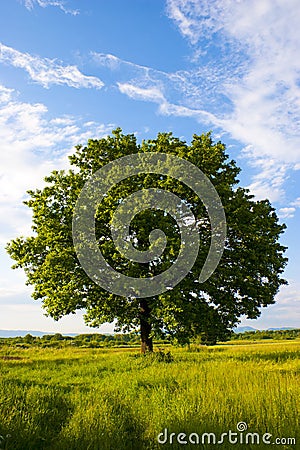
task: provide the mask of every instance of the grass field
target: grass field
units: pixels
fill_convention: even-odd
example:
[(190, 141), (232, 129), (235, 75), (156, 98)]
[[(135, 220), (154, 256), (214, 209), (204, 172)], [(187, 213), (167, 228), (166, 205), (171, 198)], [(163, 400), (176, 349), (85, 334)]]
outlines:
[[(275, 447), (281, 449), (300, 448), (299, 423), (300, 375), (300, 340), (282, 342), (228, 343), (213, 347), (169, 348), (173, 357), (173, 362), (161, 354), (155, 357), (138, 355), (136, 349), (84, 349), (68, 347), (61, 349), (44, 349), (38, 348), (20, 349), (1, 346), (0, 354), (0, 448), (12, 450), (37, 450), (42, 449), (65, 450), (79, 449), (116, 450), (171, 448), (195, 448), (246, 449), (271, 448), (268, 444), (245, 443), (246, 433), (258, 433), (261, 437), (265, 432), (272, 435), (269, 439), (271, 443), (277, 438), (285, 438)], [(222, 433), (237, 432), (238, 422), (245, 422), (248, 427), (247, 431), (237, 433), (238, 444), (232, 444), (224, 436), (224, 443), (213, 444), (212, 437), (206, 436), (202, 444), (203, 433), (215, 433), (218, 442)], [(200, 444), (178, 444), (179, 433), (186, 433), (179, 440), (196, 442), (198, 435)], [(157, 435), (161, 433), (161, 443), (166, 438), (164, 429), (168, 430), (168, 443), (158, 444)], [(296, 438), (296, 444), (289, 442), (287, 438)], [(169, 433), (177, 433), (170, 440)]]

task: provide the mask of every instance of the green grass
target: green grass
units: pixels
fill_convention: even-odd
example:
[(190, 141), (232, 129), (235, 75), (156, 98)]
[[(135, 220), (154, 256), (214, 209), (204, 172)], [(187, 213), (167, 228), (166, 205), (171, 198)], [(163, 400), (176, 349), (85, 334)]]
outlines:
[[(43, 349), (39, 348), (19, 349), (2, 346), (0, 350), (0, 441), (0, 449), (19, 450), (37, 450), (41, 449), (66, 450), (78, 449), (117, 450), (171, 448), (199, 448), (244, 449), (270, 448), (270, 445), (220, 444), (200, 445), (158, 444), (156, 436), (167, 427), (169, 433), (197, 433), (212, 432), (218, 435), (231, 429), (235, 433), (237, 423), (243, 421), (248, 424), (248, 431), (263, 434), (267, 432), (276, 437), (295, 437), (299, 443), (300, 362), (300, 341), (257, 342), (246, 345), (230, 344), (207, 347), (192, 346), (188, 349), (170, 348), (174, 360), (169, 362), (161, 361), (157, 357), (139, 356), (135, 349), (84, 349), (67, 347), (62, 349)], [(277, 445), (276, 448), (296, 448), (298, 445)]]

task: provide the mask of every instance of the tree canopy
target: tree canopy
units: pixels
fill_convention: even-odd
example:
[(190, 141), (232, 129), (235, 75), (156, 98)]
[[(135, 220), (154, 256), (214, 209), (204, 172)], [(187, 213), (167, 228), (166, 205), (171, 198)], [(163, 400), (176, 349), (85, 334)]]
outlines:
[[(140, 145), (133, 134), (124, 135), (119, 127), (110, 136), (97, 140), (89, 140), (86, 146), (78, 145), (74, 154), (69, 157), (72, 168), (67, 171), (54, 171), (45, 178), (45, 188), (28, 191), (29, 197), (24, 203), (32, 210), (32, 236), (15, 238), (7, 246), (7, 251), (15, 261), (13, 268), (23, 268), (27, 276), (27, 283), (33, 286), (33, 299), (40, 299), (47, 314), (57, 320), (80, 309), (85, 309), (85, 321), (89, 326), (97, 327), (106, 322), (115, 322), (117, 331), (141, 330), (143, 351), (152, 349), (152, 334), (158, 335), (167, 334), (181, 343), (188, 342), (193, 336), (204, 334), (210, 343), (223, 336), (239, 322), (241, 315), (253, 319), (260, 315), (260, 308), (272, 304), (280, 286), (287, 283), (281, 276), (287, 260), (284, 256), (285, 247), (280, 244), (279, 239), (286, 226), (279, 223), (275, 210), (268, 200), (255, 200), (248, 190), (239, 186), (238, 175), (240, 171), (235, 162), (228, 157), (224, 143), (212, 141), (211, 133), (194, 135), (190, 145), (168, 133), (159, 133), (156, 139), (143, 141)], [(191, 188), (171, 176), (154, 173), (140, 173), (124, 179), (109, 190), (97, 207), (95, 218), (95, 234), (100, 251), (109, 265), (127, 276), (138, 278), (156, 276), (171, 267), (180, 252), (181, 238), (178, 225), (174, 217), (162, 210), (148, 207), (134, 216), (131, 222), (128, 237), (138, 251), (146, 251), (150, 244), (149, 237), (153, 230), (162, 229), (166, 236), (165, 248), (160, 258), (144, 263), (128, 260), (116, 249), (112, 234), (111, 224), (118, 206), (129, 196), (138, 190), (154, 188), (171, 192), (183, 199), (184, 204), (189, 206), (196, 218), (196, 225), (200, 238), (200, 247), (194, 265), (176, 286), (159, 294), (145, 298), (118, 295), (105, 289), (91, 279), (84, 270), (75, 251), (72, 232), (72, 224), (75, 205), (85, 184), (95, 172), (109, 163), (127, 155), (140, 154), (149, 152), (169, 154), (182, 158), (199, 168), (213, 184), (221, 200), (226, 216), (227, 232), (223, 254), (217, 268), (207, 280), (199, 283), (199, 275), (208, 254), (211, 242), (210, 216), (202, 201)]]

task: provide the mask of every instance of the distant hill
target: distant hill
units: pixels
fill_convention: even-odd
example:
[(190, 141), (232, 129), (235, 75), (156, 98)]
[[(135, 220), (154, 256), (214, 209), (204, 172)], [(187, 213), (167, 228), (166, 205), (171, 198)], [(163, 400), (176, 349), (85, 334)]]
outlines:
[[(56, 332), (51, 332), (32, 330), (0, 330), (0, 338), (15, 337), (23, 337), (29, 334), (35, 337), (40, 337), (44, 335), (54, 335)], [(233, 329), (234, 333), (242, 333), (247, 332), (264, 331), (262, 330), (258, 330), (250, 326), (242, 326)], [(292, 330), (296, 327), (281, 327), (279, 328), (268, 328), (268, 331), (285, 330)], [(89, 333), (61, 333), (61, 335), (74, 337), (80, 334), (91, 334)], [(112, 333), (99, 333), (104, 334), (110, 335)], [(97, 333), (97, 331), (94, 332)]]
[(265, 330), (259, 330), (254, 328), (250, 326), (242, 326), (240, 327), (235, 328), (232, 330), (236, 333), (252, 332), (259, 331), (269, 331), (288, 330), (293, 330), (296, 328), (294, 327), (275, 327), (269, 328)]
[(294, 327), (281, 327), (279, 328), (268, 328), (269, 331), (284, 330), (293, 330), (296, 328)]
[(256, 331), (258, 330), (250, 326), (242, 326), (240, 327), (235, 328), (232, 330), (236, 333), (242, 333), (252, 331)]
[[(29, 334), (36, 337), (40, 337), (44, 335), (52, 335), (56, 334), (54, 332), (50, 332), (33, 330), (0, 330), (0, 338), (13, 337), (23, 337)], [(71, 336), (76, 336), (81, 333), (61, 333), (62, 335)]]

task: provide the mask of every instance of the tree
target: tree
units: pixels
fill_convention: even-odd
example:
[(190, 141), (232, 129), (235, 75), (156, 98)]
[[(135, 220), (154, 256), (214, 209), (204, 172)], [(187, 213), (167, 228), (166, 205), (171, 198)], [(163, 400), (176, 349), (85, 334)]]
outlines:
[[(286, 226), (279, 223), (274, 209), (268, 200), (256, 201), (249, 191), (239, 186), (237, 177), (240, 171), (235, 162), (227, 157), (225, 145), (220, 142), (214, 143), (210, 133), (194, 136), (190, 145), (168, 133), (159, 133), (156, 139), (144, 141), (139, 145), (134, 135), (125, 135), (119, 127), (109, 137), (98, 140), (89, 140), (87, 146), (78, 145), (74, 154), (69, 157), (73, 169), (66, 171), (53, 171), (46, 179), (45, 188), (27, 192), (30, 198), (24, 202), (32, 211), (32, 236), (15, 238), (7, 246), (7, 251), (16, 262), (12, 268), (23, 268), (27, 276), (27, 283), (34, 287), (33, 299), (41, 299), (47, 314), (56, 320), (79, 309), (85, 309), (85, 322), (95, 328), (106, 322), (115, 322), (117, 331), (126, 331), (140, 329), (142, 352), (153, 350), (152, 337), (167, 334), (180, 343), (188, 343), (195, 335), (208, 336), (208, 341), (219, 339), (238, 323), (242, 315), (252, 319), (260, 316), (260, 308), (274, 303), (274, 297), (280, 286), (287, 283), (281, 276), (287, 260), (284, 256), (285, 247), (280, 244), (279, 238)], [(127, 276), (145, 278), (157, 275), (172, 266), (180, 251), (181, 240), (178, 225), (172, 216), (159, 209), (149, 208), (138, 212), (131, 221), (128, 239), (133, 242), (136, 250), (145, 251), (150, 247), (149, 235), (158, 226), (167, 236), (162, 256), (146, 263), (141, 263), (126, 259), (116, 248), (112, 236), (111, 224), (116, 209), (124, 199), (140, 189), (154, 188), (175, 193), (191, 208), (196, 218), (196, 227), (201, 239), (200, 249), (193, 266), (176, 286), (161, 293), (143, 298), (135, 296), (122, 296), (109, 292), (91, 279), (81, 265), (73, 244), (72, 225), (74, 208), (84, 185), (97, 170), (125, 155), (140, 155), (148, 152), (163, 153), (180, 157), (195, 165), (208, 177), (218, 193), (225, 211), (227, 223), (227, 234), (223, 254), (219, 264), (211, 276), (200, 284), (198, 278), (208, 253), (211, 241), (210, 218), (202, 201), (190, 188), (172, 177), (153, 173), (140, 173), (123, 180), (110, 189), (97, 207), (95, 218), (95, 232), (98, 246), (108, 264)]]
[(28, 344), (32, 344), (35, 340), (35, 337), (30, 334), (26, 334), (23, 339), (24, 342)]

